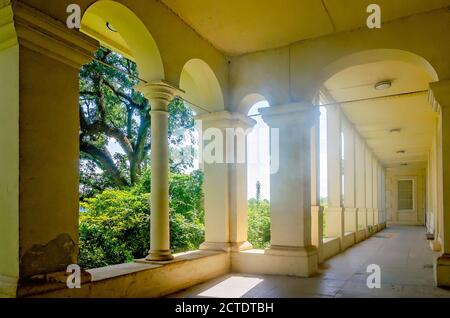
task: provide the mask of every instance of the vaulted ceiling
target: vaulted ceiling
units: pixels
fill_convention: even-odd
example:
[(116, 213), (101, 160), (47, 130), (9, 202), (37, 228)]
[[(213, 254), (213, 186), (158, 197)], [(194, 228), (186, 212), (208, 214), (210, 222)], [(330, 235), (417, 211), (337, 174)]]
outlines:
[[(426, 167), (428, 153), (433, 136), (434, 119), (436, 115), (429, 104), (427, 95), (428, 83), (432, 81), (432, 77), (422, 68), (411, 64), (399, 61), (386, 60), (379, 62), (354, 66), (339, 72), (325, 82), (324, 86), (330, 96), (336, 101), (340, 101), (343, 111), (383, 165), (390, 168), (401, 167), (406, 163), (408, 167), (421, 168)], [(392, 80), (391, 88), (384, 90), (376, 90), (374, 87), (377, 82), (388, 79)]]
[(235, 55), (274, 48), (290, 44), (302, 40), (318, 37), (337, 32), (347, 31), (365, 26), (368, 15), (366, 11), (368, 5), (375, 2), (381, 6), (383, 23), (422, 12), (440, 8), (450, 6), (450, 0), (302, 0), (162, 0), (168, 7), (197, 32), (220, 50), (229, 55)]

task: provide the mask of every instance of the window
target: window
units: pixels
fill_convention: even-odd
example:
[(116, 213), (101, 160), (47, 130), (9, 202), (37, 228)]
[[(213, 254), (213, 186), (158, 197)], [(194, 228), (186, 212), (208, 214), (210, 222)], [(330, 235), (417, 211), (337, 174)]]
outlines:
[(407, 180), (398, 180), (398, 210), (414, 210), (414, 180), (409, 179)]

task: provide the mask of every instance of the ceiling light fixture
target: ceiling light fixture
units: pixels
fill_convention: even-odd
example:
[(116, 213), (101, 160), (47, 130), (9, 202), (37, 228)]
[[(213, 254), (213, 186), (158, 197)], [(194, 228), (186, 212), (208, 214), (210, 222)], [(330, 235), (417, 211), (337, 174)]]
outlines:
[(408, 166), (408, 163), (401, 163), (401, 166)]
[(400, 128), (394, 128), (390, 130), (390, 133), (400, 133), (402, 129)]
[(114, 32), (118, 32), (117, 29), (116, 29), (108, 22), (106, 22), (106, 26), (110, 31)]
[(396, 154), (404, 154), (407, 152), (404, 150), (400, 150), (396, 152), (398, 153)]
[(392, 84), (391, 80), (384, 80), (375, 84), (375, 86), (374, 86), (376, 90), (385, 90), (391, 88)]

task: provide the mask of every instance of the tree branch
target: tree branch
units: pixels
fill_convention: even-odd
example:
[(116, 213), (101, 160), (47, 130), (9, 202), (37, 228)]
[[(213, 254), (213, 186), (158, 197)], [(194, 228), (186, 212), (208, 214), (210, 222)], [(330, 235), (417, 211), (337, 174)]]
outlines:
[(119, 170), (116, 166), (113, 159), (107, 149), (99, 149), (94, 145), (90, 143), (84, 141), (80, 141), (80, 151), (84, 152), (85, 154), (89, 156), (107, 172), (112, 178), (115, 183), (120, 187), (124, 187), (129, 185), (127, 181), (121, 174)]

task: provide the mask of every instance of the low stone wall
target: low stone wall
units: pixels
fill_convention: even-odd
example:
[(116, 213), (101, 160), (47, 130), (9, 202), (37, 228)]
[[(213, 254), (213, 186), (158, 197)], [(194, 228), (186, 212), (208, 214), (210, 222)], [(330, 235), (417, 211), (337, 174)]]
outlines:
[[(198, 251), (176, 254), (174, 261), (162, 262), (148, 262), (144, 260), (138, 260), (132, 263), (122, 264), (93, 269), (86, 272), (92, 277), (78, 289), (69, 289), (63, 286), (51, 291), (44, 291), (37, 288), (27, 290), (27, 297), (46, 297), (83, 298), (87, 297), (100, 298), (117, 298), (136, 297), (143, 298), (162, 297), (232, 272), (259, 274), (287, 275), (307, 277), (315, 273), (319, 263), (317, 250), (306, 250), (297, 251), (291, 255), (279, 255), (275, 253), (269, 253), (265, 250), (249, 250), (240, 252)], [(327, 260), (341, 252), (341, 240), (337, 238), (324, 238), (322, 248), (323, 258)], [(345, 249), (368, 237), (366, 229), (355, 232), (346, 233), (342, 245)], [(387, 227), (384, 223), (371, 229), (381, 230)]]
[(344, 235), (343, 241), (341, 245), (342, 245), (342, 250), (344, 250), (354, 245), (355, 243), (355, 232), (349, 232)]
[(132, 263), (111, 266), (90, 270), (92, 281), (88, 283), (83, 284), (80, 289), (70, 289), (66, 288), (43, 294), (34, 295), (34, 297), (51, 297), (80, 298), (90, 297), (97, 298), (131, 298), (135, 297), (144, 298), (161, 297), (226, 274), (230, 272), (230, 259), (229, 254), (224, 252), (202, 251), (194, 251), (175, 255), (174, 261), (156, 264), (151, 262), (139, 261)]
[(326, 260), (340, 253), (340, 238), (324, 238), (323, 247), (323, 254), (324, 260)]
[(356, 232), (356, 242), (358, 243), (366, 239), (367, 237), (367, 230), (365, 229), (361, 230), (360, 230)]

